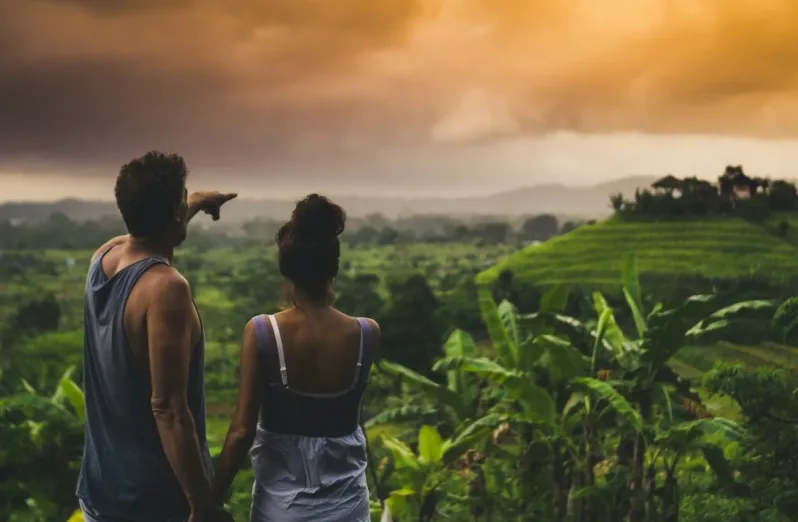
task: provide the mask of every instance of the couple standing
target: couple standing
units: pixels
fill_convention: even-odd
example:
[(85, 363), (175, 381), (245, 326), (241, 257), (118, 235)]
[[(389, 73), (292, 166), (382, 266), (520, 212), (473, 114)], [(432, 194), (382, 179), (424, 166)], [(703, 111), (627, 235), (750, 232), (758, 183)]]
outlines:
[(86, 522), (210, 522), (232, 520), (221, 504), (239, 467), (250, 448), (255, 477), (250, 518), (252, 522), (365, 522), (369, 521), (365, 436), (359, 426), (360, 404), (379, 339), (379, 327), (373, 320), (349, 317), (333, 308), (331, 287), (339, 267), (340, 244), (338, 236), (344, 229), (345, 211), (322, 196), (311, 195), (300, 201), (277, 235), (280, 271), (293, 286), (294, 306), (273, 316), (257, 315), (248, 322), (243, 330), (238, 401), (221, 456), (214, 471), (206, 438), (204, 380), (204, 332), (187, 280), (171, 266), (174, 248), (185, 239), (187, 222), (201, 210), (219, 220), (220, 206), (237, 195), (214, 192), (186, 192), (187, 168), (182, 157), (152, 152), (123, 166), (116, 180), (115, 197), (129, 234), (110, 240), (92, 256), (85, 292), (84, 386), (86, 401), (85, 446), (77, 493)]

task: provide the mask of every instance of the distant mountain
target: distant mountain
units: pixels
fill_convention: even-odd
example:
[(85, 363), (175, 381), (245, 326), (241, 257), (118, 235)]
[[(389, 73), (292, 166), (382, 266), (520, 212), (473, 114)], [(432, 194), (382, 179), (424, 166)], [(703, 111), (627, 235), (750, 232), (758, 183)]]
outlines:
[(54, 213), (62, 213), (71, 219), (81, 221), (103, 218), (110, 215), (115, 217), (119, 215), (116, 205), (110, 202), (81, 200), (77, 199), (65, 199), (60, 201), (50, 202), (10, 202), (0, 205), (0, 220), (21, 219), (28, 221), (37, 221), (46, 219)]
[[(639, 176), (619, 179), (588, 187), (577, 187), (560, 184), (541, 184), (483, 196), (452, 198), (335, 196), (334, 200), (343, 206), (352, 217), (360, 217), (379, 212), (390, 219), (401, 215), (426, 214), (443, 214), (463, 216), (487, 215), (498, 216), (516, 216), (529, 214), (548, 213), (593, 219), (610, 213), (609, 195), (620, 192), (630, 197), (637, 188), (647, 187), (658, 178), (649, 176)], [(0, 220), (14, 220), (36, 221), (48, 218), (52, 213), (61, 213), (74, 220), (102, 219), (107, 216), (119, 216), (114, 202), (89, 201), (66, 199), (54, 202), (11, 202), (0, 205)], [(239, 198), (224, 209), (225, 221), (229, 223), (250, 220), (257, 217), (286, 218), (294, 207), (294, 201), (284, 200), (258, 200)]]

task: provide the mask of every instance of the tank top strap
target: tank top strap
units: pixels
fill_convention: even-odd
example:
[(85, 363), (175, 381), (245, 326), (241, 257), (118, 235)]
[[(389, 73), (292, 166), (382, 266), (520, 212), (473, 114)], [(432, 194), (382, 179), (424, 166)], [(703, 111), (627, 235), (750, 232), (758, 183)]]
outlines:
[(148, 257), (140, 260), (132, 264), (115, 274), (112, 278), (108, 279), (102, 268), (102, 256), (99, 256), (94, 269), (94, 281), (101, 284), (110, 283), (114, 289), (113, 291), (118, 297), (118, 301), (120, 305), (124, 305), (133, 288), (142, 276), (151, 268), (157, 265), (162, 265), (171, 266), (166, 260), (158, 257)]
[(105, 255), (117, 245), (110, 245), (103, 250), (99, 252), (99, 253), (89, 266), (92, 268), (100, 266)]
[(142, 274), (154, 266), (162, 264), (162, 265), (171, 266), (166, 260), (159, 257), (148, 257), (131, 265), (125, 275), (136, 282), (140, 278)]
[[(268, 385), (277, 385), (282, 382), (282, 375), (275, 371), (277, 367), (274, 363), (276, 360), (280, 360), (277, 350), (276, 343), (272, 341), (272, 337), (269, 332), (271, 320), (267, 320), (267, 317), (271, 318), (271, 316), (259, 315), (252, 318), (252, 321), (255, 328), (255, 332), (261, 367), (266, 377), (266, 381)], [(272, 328), (276, 337), (277, 331)]]
[[(155, 256), (150, 256), (133, 263), (120, 271), (111, 279), (117, 281), (121, 280), (117, 285), (121, 290), (125, 294), (129, 293), (142, 275), (153, 266), (160, 264), (171, 266), (168, 260)], [(111, 245), (100, 252), (89, 267), (89, 279), (96, 284), (101, 284), (109, 280), (102, 268), (102, 262), (104, 257), (118, 245)]]

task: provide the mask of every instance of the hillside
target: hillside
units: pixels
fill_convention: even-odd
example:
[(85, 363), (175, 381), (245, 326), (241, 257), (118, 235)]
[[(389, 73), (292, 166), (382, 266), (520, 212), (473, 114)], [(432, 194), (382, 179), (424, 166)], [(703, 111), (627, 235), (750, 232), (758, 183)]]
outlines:
[[(610, 213), (609, 196), (619, 192), (629, 196), (638, 188), (650, 185), (656, 178), (642, 176), (619, 179), (587, 187), (578, 187), (559, 184), (546, 184), (522, 187), (515, 190), (481, 196), (456, 198), (434, 197), (368, 197), (353, 195), (330, 195), (354, 217), (360, 217), (379, 212), (389, 218), (412, 214), (443, 214), (463, 216), (481, 215), (486, 216), (516, 216), (545, 213), (589, 219), (602, 217)], [(112, 201), (84, 201), (71, 199), (53, 202), (11, 202), (0, 204), (0, 220), (19, 219), (34, 221), (45, 219), (54, 212), (59, 212), (75, 220), (99, 219), (107, 215), (119, 215), (115, 205)], [(289, 215), (295, 205), (293, 200), (264, 200), (248, 199), (243, 195), (225, 207), (225, 221), (229, 223), (245, 221), (260, 217), (283, 219)]]
[(530, 246), (514, 253), (478, 276), (479, 283), (487, 283), (495, 279), (502, 270), (509, 269), (518, 280), (538, 284), (570, 283), (585, 286), (617, 285), (624, 258), (635, 252), (640, 273), (673, 274), (699, 274), (704, 276), (724, 278), (745, 275), (754, 271), (776, 278), (786, 275), (798, 276), (798, 246), (778, 237), (770, 226), (760, 227), (738, 218), (709, 218), (703, 219), (667, 222), (623, 222), (613, 219), (584, 227), (536, 246)]

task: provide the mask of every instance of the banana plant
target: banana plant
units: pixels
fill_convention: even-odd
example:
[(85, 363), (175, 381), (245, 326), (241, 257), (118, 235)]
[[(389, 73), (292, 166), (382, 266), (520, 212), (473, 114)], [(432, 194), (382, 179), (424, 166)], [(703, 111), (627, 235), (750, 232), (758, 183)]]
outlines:
[[(7, 493), (9, 497), (7, 503), (0, 507), (0, 518), (18, 516), (50, 520), (66, 516), (61, 507), (73, 505), (75, 500), (71, 493), (74, 482), (74, 458), (82, 444), (82, 428), (85, 413), (83, 393), (71, 377), (73, 371), (71, 367), (62, 375), (53, 391), (48, 393), (38, 391), (26, 381), (22, 381), (22, 390), (14, 394), (0, 398), (0, 438), (4, 443), (0, 449), (0, 474), (5, 473), (15, 477), (14, 485)], [(49, 480), (42, 483), (35, 470), (43, 465), (49, 468)]]
[[(593, 294), (594, 308), (599, 318), (599, 325), (604, 328), (604, 341), (596, 350), (607, 349), (617, 366), (610, 371), (616, 386), (638, 410), (642, 418), (644, 429), (635, 435), (630, 454), (622, 459), (628, 458), (632, 471), (630, 481), (631, 495), (630, 522), (642, 521), (646, 500), (644, 487), (646, 451), (657, 446), (654, 434), (655, 416), (673, 408), (673, 403), (684, 405), (701, 402), (698, 394), (667, 365), (681, 348), (729, 325), (737, 317), (773, 306), (769, 301), (745, 301), (715, 311), (715, 298), (711, 295), (694, 295), (676, 306), (667, 309), (659, 303), (647, 314), (642, 301), (635, 256), (631, 255), (625, 262), (622, 273), (623, 293), (635, 327), (634, 336), (628, 336), (622, 331), (604, 297), (599, 293)], [(654, 492), (648, 487), (648, 502)], [(595, 354), (593, 360), (600, 359)]]
[[(579, 450), (570, 427), (566, 427), (564, 411), (573, 392), (573, 379), (588, 377), (590, 363), (589, 358), (575, 348), (568, 338), (558, 334), (553, 327), (544, 321), (525, 323), (515, 307), (506, 300), (497, 305), (487, 289), (483, 287), (480, 291), (480, 303), (483, 317), (496, 353), (495, 359), (483, 357), (447, 357), (437, 362), (433, 369), (440, 371), (450, 371), (454, 369), (466, 374), (470, 373), (495, 384), (519, 439), (518, 455), (509, 448), (503, 451), (509, 457), (521, 462), (519, 472), (525, 479), (521, 482), (534, 487), (533, 475), (539, 474), (543, 468), (541, 459), (551, 462), (552, 479), (555, 489), (557, 520), (565, 516), (565, 501), (570, 482), (568, 461), (574, 459)], [(554, 287), (541, 298), (541, 310), (547, 313), (559, 313), (565, 306), (569, 292), (563, 287)], [(535, 495), (531, 490), (517, 495), (521, 500), (521, 512), (528, 507), (525, 503)]]
[(412, 512), (420, 522), (428, 522), (434, 519), (441, 501), (448, 493), (445, 488), (453, 474), (453, 465), (472, 448), (489, 437), (493, 430), (505, 420), (501, 415), (488, 415), (470, 424), (456, 435), (447, 439), (443, 439), (437, 429), (429, 425), (422, 426), (418, 433), (417, 452), (413, 451), (407, 444), (389, 435), (381, 435), (382, 444), (391, 451), (393, 458), (393, 469), (388, 479), (399, 486), (391, 491), (386, 500), (383, 518), (402, 517)]
[[(676, 473), (678, 464), (687, 456), (692, 453), (700, 452), (721, 483), (728, 488), (733, 488), (736, 482), (733, 471), (723, 453), (728, 444), (740, 441), (744, 433), (743, 428), (733, 421), (722, 419), (700, 419), (698, 420), (678, 423), (656, 434), (654, 442), (658, 448), (649, 462), (650, 471), (647, 478), (653, 483), (648, 486), (662, 500), (662, 512), (661, 521), (666, 522), (679, 522), (679, 491)], [(663, 486), (657, 487), (653, 482), (660, 459), (665, 473)]]
[[(378, 372), (394, 377), (412, 389), (421, 391), (434, 407), (411, 405), (405, 405), (387, 410), (368, 420), (365, 424), (367, 428), (383, 424), (413, 421), (428, 421), (436, 417), (441, 418), (441, 412), (451, 431), (461, 424), (478, 416), (477, 403), (480, 397), (476, 383), (466, 375), (454, 369), (447, 372), (446, 385), (440, 384), (398, 363), (382, 360), (377, 364)], [(464, 357), (473, 355), (475, 351), (473, 338), (466, 332), (455, 329), (449, 336), (444, 345), (444, 353), (451, 357)]]
[[(51, 401), (56, 404), (62, 404), (67, 401), (71, 406), (73, 410), (82, 423), (85, 422), (85, 397), (83, 391), (71, 377), (74, 369), (70, 368), (63, 375), (55, 392), (51, 397)], [(76, 509), (66, 522), (83, 522), (84, 520), (82, 509)]]
[(614, 468), (614, 460), (608, 450), (607, 438), (621, 439), (638, 434), (644, 427), (642, 417), (635, 407), (617, 390), (613, 383), (590, 377), (580, 377), (571, 380), (571, 394), (562, 414), (563, 431), (569, 435), (568, 441), (573, 470), (567, 499), (566, 512), (567, 519), (582, 522), (602, 520), (621, 520), (618, 502), (620, 496), (613, 489), (611, 480), (600, 485), (595, 472), (597, 466)]
[[(421, 391), (443, 410), (447, 411), (449, 420), (455, 425), (479, 417), (477, 404), (480, 399), (480, 390), (468, 374), (475, 374), (500, 385), (523, 405), (531, 422), (551, 422), (554, 416), (553, 400), (543, 387), (536, 384), (537, 377), (531, 374), (545, 367), (552, 379), (562, 381), (582, 373), (586, 359), (563, 338), (554, 336), (553, 331), (533, 338), (530, 330), (522, 325), (517, 309), (507, 300), (496, 305), (488, 288), (481, 286), (478, 290), (481, 313), (497, 357), (497, 361), (474, 356), (475, 352), (473, 338), (466, 332), (457, 329), (451, 333), (444, 346), (445, 357), (432, 368), (447, 373), (446, 385), (441, 385), (401, 365), (387, 361), (381, 361), (378, 366), (379, 371), (399, 379), (409, 386)], [(366, 427), (388, 422), (397, 422), (430, 415), (434, 411), (416, 406), (405, 406), (384, 412), (368, 421)], [(541, 298), (541, 309), (552, 312), (561, 311), (567, 302), (568, 292), (565, 287), (555, 287)]]
[[(578, 420), (584, 432), (582, 443), (588, 447), (581, 448), (572, 455), (577, 461), (584, 459), (585, 483), (590, 488), (593, 447), (598, 446), (595, 432), (599, 418), (609, 413), (624, 426), (623, 437), (632, 440), (630, 455), (619, 455), (621, 463), (630, 465), (633, 471), (630, 483), (632, 494), (632, 520), (642, 512), (644, 467), (647, 442), (654, 448), (651, 432), (656, 408), (674, 410), (673, 404), (696, 403), (700, 401), (697, 393), (666, 364), (684, 345), (722, 328), (739, 315), (767, 308), (773, 304), (765, 301), (752, 301), (741, 303), (713, 312), (714, 300), (712, 296), (693, 296), (677, 307), (665, 309), (659, 304), (647, 314), (643, 306), (635, 257), (631, 255), (624, 265), (622, 275), (622, 290), (634, 324), (634, 335), (628, 336), (621, 328), (605, 298), (599, 293), (593, 293), (593, 304), (598, 320), (594, 323), (583, 323), (542, 306), (538, 313), (522, 317), (520, 322), (538, 335), (523, 338), (513, 335), (504, 338), (498, 351), (501, 360), (517, 364), (520, 360), (526, 369), (537, 366), (546, 369), (555, 382), (542, 382), (557, 406), (556, 410)], [(533, 348), (543, 340), (547, 345), (570, 346), (589, 359), (589, 369), (586, 375), (579, 375), (580, 365), (568, 365), (578, 357), (563, 358), (563, 354), (573, 354), (571, 350), (550, 351), (542, 354)], [(495, 324), (490, 336), (504, 336), (502, 329), (512, 331), (516, 322), (505, 318), (500, 325)], [(563, 368), (571, 379), (557, 380), (558, 370)], [(513, 350), (513, 346), (527, 342), (524, 351)], [(504, 303), (496, 308), (497, 315), (508, 308)], [(600, 400), (603, 406), (597, 410), (595, 400)], [(559, 439), (567, 444), (570, 438), (563, 436)], [(567, 396), (567, 405), (560, 402)], [(557, 503), (562, 505), (562, 496)]]

